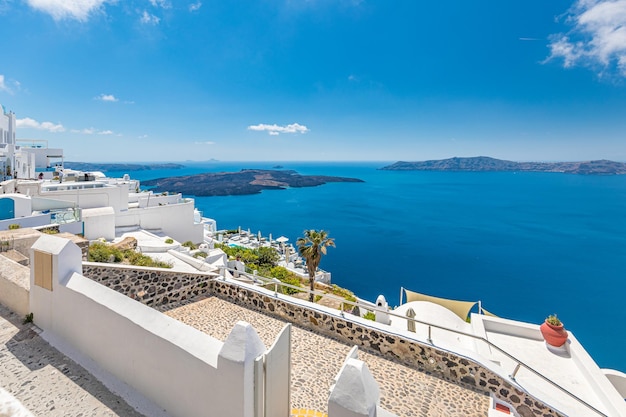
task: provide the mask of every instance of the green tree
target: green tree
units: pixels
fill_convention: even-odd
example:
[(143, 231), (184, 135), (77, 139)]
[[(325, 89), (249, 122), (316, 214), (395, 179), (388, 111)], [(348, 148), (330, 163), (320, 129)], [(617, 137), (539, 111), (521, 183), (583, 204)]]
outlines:
[(258, 265), (261, 267), (275, 267), (280, 257), (278, 253), (274, 248), (268, 247), (260, 247), (254, 250), (255, 253), (258, 257)]
[(328, 233), (323, 230), (318, 231), (313, 229), (304, 231), (304, 237), (298, 238), (296, 243), (301, 256), (305, 257), (309, 277), (311, 293), (308, 301), (313, 302), (314, 300), (313, 292), (315, 287), (315, 274), (321, 260), (321, 257), (327, 253), (327, 247), (331, 246), (335, 247), (334, 239), (328, 237)]

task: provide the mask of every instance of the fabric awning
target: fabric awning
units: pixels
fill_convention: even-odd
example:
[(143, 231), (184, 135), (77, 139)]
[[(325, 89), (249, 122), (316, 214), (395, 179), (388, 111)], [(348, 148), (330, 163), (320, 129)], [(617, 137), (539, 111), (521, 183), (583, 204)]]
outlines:
[(453, 312), (463, 320), (466, 321), (472, 308), (479, 302), (477, 301), (461, 301), (430, 296), (404, 289), (406, 296), (406, 302), (417, 301), (426, 301), (440, 305)]

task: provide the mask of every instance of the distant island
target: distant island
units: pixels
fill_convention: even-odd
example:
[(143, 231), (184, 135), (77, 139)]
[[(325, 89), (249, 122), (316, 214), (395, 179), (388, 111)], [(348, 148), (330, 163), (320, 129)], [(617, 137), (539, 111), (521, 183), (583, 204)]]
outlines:
[(147, 164), (125, 163), (99, 163), (77, 162), (68, 162), (64, 162), (64, 167), (80, 171), (100, 171), (104, 172), (111, 171), (141, 171), (150, 170), (173, 169), (180, 169), (185, 166), (183, 165), (172, 163), (157, 163)]
[(309, 175), (301, 175), (292, 170), (265, 170), (245, 169), (237, 172), (205, 173), (185, 176), (162, 178), (146, 181), (142, 181), (142, 185), (154, 186), (153, 191), (158, 192), (172, 191), (195, 196), (218, 196), (256, 194), (269, 189), (283, 189), (289, 187), (308, 187), (317, 186), (332, 182), (364, 182), (355, 178)]
[(379, 169), (384, 170), (417, 170), (440, 171), (473, 171), (477, 172), (488, 171), (544, 172), (552, 172), (587, 175), (621, 175), (626, 174), (626, 163), (604, 160), (577, 162), (516, 162), (480, 156), (478, 157), (457, 157), (446, 159), (415, 162), (406, 162), (400, 161)]

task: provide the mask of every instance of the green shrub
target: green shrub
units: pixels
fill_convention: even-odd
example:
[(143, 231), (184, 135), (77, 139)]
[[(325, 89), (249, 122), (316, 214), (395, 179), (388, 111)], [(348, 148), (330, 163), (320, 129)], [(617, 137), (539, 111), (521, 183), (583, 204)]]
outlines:
[(116, 262), (118, 263), (122, 261), (123, 257), (122, 252), (118, 249), (103, 243), (94, 243), (90, 245), (88, 253), (88, 260), (91, 262), (99, 262), (103, 263)]
[(13, 230), (21, 228), (19, 224), (10, 224), (8, 227), (9, 230)]
[(191, 249), (192, 250), (197, 249), (197, 245), (190, 241), (187, 241), (183, 243), (182, 244), (183, 247), (187, 247)]
[(174, 240), (170, 238), (166, 238), (168, 239), (165, 239), (165, 243), (167, 244), (171, 244), (174, 243)]
[(267, 266), (274, 267), (280, 258), (279, 253), (274, 248), (268, 247), (260, 247), (252, 251), (257, 256), (258, 262), (259, 267), (263, 266)]
[(357, 299), (353, 292), (347, 289), (340, 287), (335, 284), (332, 284), (330, 292), (334, 295), (341, 297), (348, 301), (355, 302), (357, 301)]
[[(269, 269), (269, 275), (271, 278), (275, 278), (284, 283), (298, 287), (301, 287), (301, 282), (299, 277), (285, 268), (283, 267), (277, 266)], [(286, 287), (281, 287), (281, 293), (290, 295), (298, 293), (300, 291), (294, 288)]]
[(376, 317), (374, 312), (369, 311), (363, 315), (363, 319), (364, 317), (365, 319), (375, 321)]
[(24, 320), (23, 318), (23, 322), (24, 326), (26, 324), (32, 323), (34, 318), (34, 314), (32, 312), (27, 314), (26, 313)]
[(124, 262), (124, 263), (136, 266), (167, 268), (172, 268), (173, 264), (166, 262), (154, 260), (149, 256), (142, 254), (131, 249), (129, 249), (122, 251), (109, 245), (102, 243), (94, 243), (89, 247), (88, 256), (88, 260), (92, 262), (111, 263), (109, 262), (118, 263)]

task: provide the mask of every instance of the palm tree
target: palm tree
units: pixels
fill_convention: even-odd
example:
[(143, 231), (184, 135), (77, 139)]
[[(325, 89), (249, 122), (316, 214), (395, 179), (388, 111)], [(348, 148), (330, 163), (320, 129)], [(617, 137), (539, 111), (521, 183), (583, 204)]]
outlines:
[(334, 239), (328, 237), (328, 233), (323, 230), (318, 231), (313, 229), (304, 231), (304, 237), (298, 238), (296, 243), (300, 254), (305, 258), (310, 281), (310, 287), (311, 291), (309, 299), (310, 303), (314, 301), (313, 290), (314, 292), (315, 273), (319, 265), (322, 255), (325, 255), (329, 246), (335, 247)]

